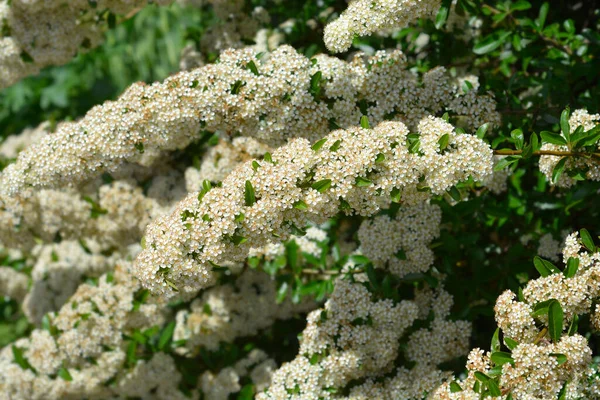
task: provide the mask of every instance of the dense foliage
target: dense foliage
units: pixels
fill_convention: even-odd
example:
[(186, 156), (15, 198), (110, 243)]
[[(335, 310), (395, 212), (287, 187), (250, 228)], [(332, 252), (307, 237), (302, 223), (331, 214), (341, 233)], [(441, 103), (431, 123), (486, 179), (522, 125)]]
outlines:
[[(506, 0), (286, 1), (181, 1), (170, 4), (137, 4), (133, 12), (101, 0), (74, 6), (79, 19), (89, 16), (104, 37), (80, 50), (67, 64), (49, 66), (0, 90), (0, 347), (0, 398), (247, 399), (312, 398), (559, 399), (600, 398), (600, 205), (594, 201), (600, 190), (600, 9), (594, 2)], [(0, 1), (0, 52), (19, 26), (10, 8), (42, 7), (39, 1)], [(9, 76), (11, 65), (0, 56), (0, 77)], [(34, 55), (21, 51), (22, 63), (38, 63)]]

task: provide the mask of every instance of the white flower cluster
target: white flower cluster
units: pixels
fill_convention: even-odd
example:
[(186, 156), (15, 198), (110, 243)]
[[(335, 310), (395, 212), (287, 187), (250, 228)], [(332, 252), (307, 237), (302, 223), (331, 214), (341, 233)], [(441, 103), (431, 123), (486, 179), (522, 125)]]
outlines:
[(412, 130), (424, 116), (437, 115), (446, 111), (459, 115), (471, 130), (486, 122), (494, 124), (500, 120), (493, 99), (487, 95), (477, 95), (474, 90), (462, 95), (441, 67), (425, 73), (421, 79), (409, 72), (401, 51), (381, 52), (365, 60), (359, 55), (350, 63), (322, 55), (315, 57), (316, 65), (287, 45), (260, 59), (251, 49), (224, 51), (219, 62), (192, 71), (178, 73), (161, 83), (132, 85), (119, 99), (94, 107), (79, 121), (60, 125), (55, 133), (46, 136), (21, 153), (14, 164), (9, 165), (0, 177), (0, 193), (11, 195), (22, 193), (27, 187), (48, 188), (78, 184), (105, 171), (111, 171), (125, 161), (149, 165), (167, 151), (182, 149), (199, 137), (201, 131), (221, 132), (227, 136), (249, 136), (269, 145), (279, 146), (292, 138), (303, 137), (315, 142), (330, 131), (329, 125), (346, 127), (358, 125), (361, 115), (366, 114), (372, 124), (391, 118), (404, 121)]
[(252, 138), (246, 137), (236, 137), (231, 142), (224, 140), (220, 140), (216, 146), (210, 148), (204, 155), (198, 169), (194, 167), (190, 167), (185, 171), (186, 187), (189, 193), (199, 191), (202, 187), (202, 181), (207, 180), (213, 182), (219, 182), (225, 179), (228, 174), (240, 164), (259, 157), (273, 149), (258, 142)]
[(539, 245), (537, 253), (540, 257), (551, 260), (555, 262), (559, 262), (559, 256), (561, 252), (561, 243), (553, 238), (552, 233), (545, 233), (539, 240)]
[(467, 354), (471, 327), (470, 323), (466, 321), (451, 321), (447, 320), (453, 301), (451, 295), (441, 288), (434, 291), (429, 289), (417, 291), (415, 301), (419, 307), (419, 318), (424, 320), (431, 311), (435, 316), (429, 327), (418, 329), (410, 335), (405, 351), (406, 359), (416, 364), (411, 368), (401, 367), (396, 370), (396, 374), (383, 380), (368, 379), (362, 384), (353, 388), (350, 393), (350, 399), (361, 400), (376, 399), (393, 400), (398, 398), (419, 400), (423, 398), (425, 393), (431, 393), (445, 381), (452, 376), (452, 372), (439, 370), (438, 365)]
[(4, 297), (8, 297), (19, 302), (23, 300), (28, 290), (29, 277), (25, 274), (17, 271), (10, 267), (0, 266), (0, 296)]
[[(355, 128), (334, 131), (311, 147), (307, 139), (295, 139), (261, 161), (247, 162), (236, 169), (217, 187), (190, 194), (169, 214), (159, 218), (149, 225), (145, 238), (145, 249), (136, 260), (135, 273), (145, 286), (157, 294), (171, 296), (178, 290), (188, 294), (213, 284), (212, 267), (227, 262), (243, 262), (251, 249), (287, 240), (296, 228), (304, 228), (309, 222), (320, 223), (341, 211), (367, 216), (373, 215), (383, 206), (389, 205), (393, 198), (406, 204), (417, 204), (436, 194), (442, 194), (455, 184), (472, 176), (477, 181), (492, 173), (492, 152), (489, 146), (475, 136), (456, 133), (451, 125), (440, 119), (430, 117), (422, 120), (419, 126), (420, 151), (410, 152), (406, 126), (399, 122), (383, 122), (373, 129)], [(443, 150), (439, 142), (447, 142)]]
[(6, 87), (29, 75), (36, 74), (42, 68), (52, 65), (62, 65), (74, 57), (79, 50), (86, 50), (97, 46), (102, 41), (102, 34), (106, 26), (110, 25), (110, 19), (115, 19), (114, 14), (129, 15), (138, 11), (149, 3), (168, 5), (173, 0), (97, 0), (93, 1), (83, 0), (0, 0), (0, 88)]
[(438, 206), (424, 203), (413, 206), (402, 207), (394, 218), (384, 215), (378, 216), (371, 220), (364, 220), (358, 231), (358, 237), (361, 253), (370, 259), (376, 268), (385, 268), (397, 276), (402, 277), (411, 273), (418, 273), (427, 271), (433, 263), (434, 259), (433, 251), (428, 246), (433, 239), (440, 235), (441, 211)]
[(329, 399), (335, 397), (326, 389), (345, 387), (351, 380), (364, 377), (378, 375), (384, 371), (389, 370), (398, 354), (398, 341), (404, 332), (418, 317), (418, 306), (409, 300), (395, 304), (390, 300), (371, 301), (371, 295), (363, 285), (337, 279), (334, 291), (324, 308), (311, 312), (307, 318), (308, 324), (302, 334), (301, 345), (297, 358), (285, 364), (273, 375), (272, 383), (267, 392), (257, 395), (258, 400), (275, 399)]
[[(564, 260), (572, 259), (571, 265), (577, 265), (577, 270), (572, 272), (569, 277), (562, 273), (555, 273), (529, 281), (522, 292), (523, 298), (517, 301), (513, 292), (507, 291), (498, 298), (495, 308), (496, 320), (503, 333), (505, 343), (511, 340), (516, 344), (512, 350), (511, 357), (512, 361), (502, 364), (499, 385), (504, 400), (510, 393), (514, 399), (545, 399), (556, 398), (566, 384), (566, 399), (597, 398), (598, 393), (593, 391), (598, 384), (598, 377), (590, 379), (592, 354), (586, 338), (576, 333), (566, 333), (557, 341), (550, 341), (546, 336), (548, 328), (540, 330), (538, 321), (547, 326), (549, 322), (547, 314), (534, 312), (547, 301), (554, 300), (559, 302), (564, 314), (563, 329), (567, 329), (576, 315), (589, 314), (595, 311), (593, 307), (600, 297), (600, 252), (590, 253), (584, 250), (576, 232), (567, 237), (563, 255)], [(434, 399), (471, 399), (480, 396), (473, 388), (477, 379), (475, 371), (490, 375), (495, 364), (490, 358), (490, 353), (485, 354), (481, 349), (475, 349), (471, 352), (467, 366), (469, 373), (467, 378), (458, 382), (463, 391), (452, 390), (449, 382), (445, 383), (435, 394)]]
[[(389, 300), (373, 300), (367, 289), (361, 284), (338, 279), (333, 294), (324, 307), (309, 314), (307, 326), (302, 335), (299, 355), (292, 361), (285, 364), (274, 373), (272, 386), (264, 393), (259, 395), (257, 399), (342, 399), (341, 393), (350, 381), (363, 382), (350, 388), (349, 399), (422, 399), (424, 394), (432, 391), (452, 375), (437, 368), (439, 364), (467, 354), (471, 327), (468, 322), (446, 320), (453, 302), (451, 296), (441, 288), (417, 291), (414, 302), (405, 300), (395, 305)], [(416, 319), (426, 319), (431, 312), (435, 315), (428, 327), (418, 329), (411, 333), (404, 349), (404, 358), (413, 364), (410, 368), (403, 366), (398, 367), (392, 376), (393, 366), (400, 352), (398, 340)]]
[[(14, 246), (28, 252), (35, 244), (37, 238), (49, 243), (58, 238), (69, 239), (92, 238), (96, 240), (105, 248), (112, 247), (121, 248), (138, 241), (150, 220), (168, 209), (171, 204), (164, 196), (174, 196), (174, 200), (181, 198), (184, 192), (183, 180), (179, 179), (181, 188), (169, 191), (157, 192), (161, 195), (156, 197), (145, 196), (140, 188), (131, 179), (114, 181), (108, 184), (97, 183), (81, 193), (71, 189), (55, 190), (51, 189), (28, 193), (30, 197), (8, 197), (0, 198), (0, 241), (6, 246)], [(168, 175), (159, 175), (154, 178), (152, 188), (165, 188), (161, 183), (161, 179), (174, 176)]]
[(200, 45), (203, 52), (219, 52), (232, 48), (239, 48), (244, 47), (244, 41), (249, 41), (254, 39), (261, 26), (270, 21), (270, 17), (267, 11), (262, 7), (256, 7), (249, 13), (246, 12), (247, 2), (243, 0), (208, 0), (207, 3), (211, 5), (215, 16), (219, 22), (210, 26), (202, 35)]
[[(490, 398), (504, 400), (511, 398), (517, 400), (541, 400), (558, 398), (559, 392), (565, 387), (565, 399), (597, 399), (598, 392), (594, 390), (598, 383), (590, 382), (592, 353), (585, 338), (577, 333), (571, 336), (563, 336), (559, 342), (542, 344), (524, 343), (519, 344), (513, 349), (511, 354), (513, 362), (507, 362), (501, 366), (500, 388), (502, 395)], [(432, 400), (473, 400), (481, 398), (481, 394), (472, 389), (482, 382), (477, 378), (476, 373), (485, 374), (484, 376), (494, 375), (493, 369), (494, 364), (490, 358), (491, 353), (476, 348), (471, 351), (467, 362), (468, 376), (457, 383), (461, 390), (452, 390), (449, 382), (444, 383), (432, 396)], [(566, 357), (566, 361), (560, 360), (561, 357)]]
[(288, 319), (298, 313), (306, 312), (315, 308), (313, 302), (305, 301), (299, 304), (293, 304), (289, 299), (277, 305), (277, 291), (276, 282), (269, 277), (266, 273), (249, 270), (242, 273), (236, 280), (234, 284), (220, 285), (209, 289), (191, 303), (189, 308), (178, 312), (176, 318), (177, 323), (174, 334), (174, 340), (185, 340), (185, 345), (176, 349), (177, 352), (190, 357), (195, 355), (201, 347), (210, 351), (217, 350), (221, 342), (229, 343), (239, 337), (254, 335), (263, 329), (272, 325), (275, 320)]
[(57, 314), (49, 314), (47, 327), (43, 330), (34, 330), (30, 337), (21, 339), (0, 351), (0, 389), (4, 398), (20, 400), (33, 399), (46, 400), (72, 398), (92, 398), (96, 399), (138, 397), (146, 399), (187, 399), (177, 388), (181, 377), (171, 357), (162, 353), (156, 353), (150, 361), (138, 361), (131, 370), (125, 367), (127, 360), (127, 343), (124, 336), (132, 333), (134, 329), (142, 329), (164, 324), (163, 307), (156, 304), (142, 302), (138, 295), (140, 291), (139, 283), (132, 279), (127, 262), (118, 262), (113, 273), (101, 276), (97, 286), (81, 285), (76, 292)]
[[(498, 195), (506, 191), (508, 185), (507, 181), (512, 172), (511, 168), (506, 168), (499, 171), (493, 171), (492, 175), (488, 176), (481, 181), (482, 186), (483, 186), (489, 190), (494, 194)], [(494, 156), (494, 167), (502, 158), (498, 156)]]
[(350, 47), (355, 36), (366, 36), (378, 31), (403, 28), (420, 18), (433, 16), (440, 6), (441, 0), (352, 0), (347, 8), (338, 19), (330, 23), (325, 27), (324, 36), (324, 43), (331, 52), (344, 52)]
[(203, 373), (200, 379), (200, 386), (206, 400), (228, 400), (230, 394), (239, 392), (242, 388), (240, 382), (243, 377), (249, 377), (258, 393), (262, 391), (269, 386), (273, 372), (277, 369), (277, 365), (274, 360), (269, 358), (265, 352), (259, 349), (254, 349), (244, 358), (238, 361), (234, 366), (224, 368), (217, 374), (207, 371)]
[[(563, 157), (552, 155), (541, 155), (539, 162), (539, 166), (540, 170), (546, 177), (548, 181), (557, 186), (567, 188), (572, 186), (577, 182), (574, 178), (568, 175), (568, 172), (577, 169), (581, 169), (586, 172), (584, 174), (586, 180), (600, 181), (600, 164), (597, 158), (569, 157), (566, 162), (564, 171), (559, 178), (557, 182), (553, 183), (552, 176), (554, 169), (558, 163)], [(573, 132), (577, 127), (582, 126), (585, 131), (589, 130), (600, 124), (600, 114), (589, 114), (587, 110), (583, 109), (579, 109), (572, 112), (569, 119), (569, 124)], [(542, 151), (546, 150), (551, 151), (560, 151), (565, 152), (569, 151), (568, 147), (549, 143), (545, 143), (541, 148)], [(596, 147), (600, 150), (600, 145)]]

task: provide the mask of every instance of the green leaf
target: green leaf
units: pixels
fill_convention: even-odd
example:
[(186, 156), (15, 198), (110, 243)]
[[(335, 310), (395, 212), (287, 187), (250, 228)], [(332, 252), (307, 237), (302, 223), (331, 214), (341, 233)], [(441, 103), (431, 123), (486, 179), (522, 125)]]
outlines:
[(323, 179), (312, 184), (311, 187), (316, 190), (320, 193), (324, 192), (331, 187), (331, 183), (332, 183), (331, 179)]
[(306, 211), (308, 208), (307, 204), (302, 200), (299, 200), (293, 203), (293, 207), (297, 209), (302, 211)]
[(327, 142), (327, 137), (316, 142), (311, 148), (312, 150), (317, 151)]
[(288, 283), (284, 281), (278, 289), (276, 298), (276, 302), (277, 304), (281, 304), (285, 299), (287, 295), (288, 289)]
[(482, 372), (478, 371), (475, 371), (474, 374), (477, 380), (478, 380), (482, 382), (487, 383), (491, 378)]
[(375, 160), (376, 163), (380, 163), (384, 161), (385, 161), (385, 155), (382, 153), (378, 153)]
[(366, 270), (367, 276), (371, 284), (375, 290), (379, 290), (379, 285), (375, 271), (373, 265), (369, 263), (369, 264), (366, 265)]
[(543, 30), (546, 19), (549, 9), (549, 3), (545, 2), (540, 8), (538, 17), (535, 21), (538, 31), (542, 31)]
[(485, 123), (478, 128), (476, 132), (476, 136), (480, 139), (483, 139), (488, 129), (489, 125), (488, 123)]
[(440, 151), (443, 152), (447, 147), (448, 146), (450, 137), (449, 134), (445, 134), (441, 136), (437, 143), (438, 143)]
[(231, 89), (230, 93), (235, 95), (239, 94), (241, 88), (246, 85), (246, 83), (240, 80), (236, 80), (231, 86)]
[(490, 395), (493, 397), (498, 397), (502, 395), (501, 391), (496, 381), (491, 379), (487, 381), (487, 385), (489, 390)]
[(212, 186), (210, 182), (211, 181), (205, 180), (202, 182), (202, 186), (200, 191), (199, 192), (198, 197), (198, 201), (201, 202), (204, 196), (211, 190)]
[(513, 350), (517, 347), (519, 343), (513, 339), (506, 337), (504, 337), (504, 342), (507, 347), (511, 350)]
[(507, 157), (501, 158), (498, 162), (494, 167), (494, 171), (501, 171), (503, 170), (514, 163), (517, 163), (521, 158), (521, 156), (509, 156)]
[(565, 138), (558, 134), (553, 132), (546, 131), (542, 131), (540, 134), (542, 141), (542, 142), (565, 146), (567, 145)]
[(499, 338), (499, 334), (500, 330), (501, 329), (497, 328), (494, 333), (491, 343), (491, 351), (494, 352), (498, 352), (501, 348), (501, 344)]
[(251, 164), (254, 171), (257, 171), (260, 166), (260, 164), (255, 160), (253, 160)]
[(535, 256), (533, 262), (534, 260), (534, 265), (542, 277), (545, 277), (550, 275), (554, 273), (559, 273), (561, 272), (554, 264), (549, 261), (543, 259), (538, 256)]
[(72, 381), (73, 379), (71, 375), (68, 370), (64, 367), (61, 367), (57, 375), (66, 381)]
[(570, 256), (567, 262), (567, 266), (563, 272), (564, 276), (568, 278), (572, 278), (577, 273), (579, 265), (579, 259)]
[(175, 321), (171, 321), (163, 330), (159, 338), (158, 343), (158, 349), (161, 350), (165, 349), (165, 348), (170, 341), (173, 335), (173, 333), (175, 329)]
[(523, 11), (531, 8), (531, 3), (530, 5), (529, 1), (523, 0), (518, 0), (513, 4), (510, 6), (511, 10), (516, 11)]
[(452, 381), (450, 384), (450, 389), (451, 393), (455, 393), (460, 392), (463, 390), (459, 384), (455, 381)]
[(399, 249), (394, 255), (397, 259), (402, 260), (406, 260), (407, 258), (405, 251), (403, 249)]
[(401, 193), (400, 189), (396, 188), (395, 188), (393, 189), (392, 190), (390, 194), (391, 200), (391, 201), (395, 203), (399, 203), (401, 199)]
[(245, 218), (245, 214), (241, 213), (240, 213), (234, 216), (234, 222), (238, 223), (242, 222)]
[(264, 161), (271, 163), (273, 163), (273, 161), (271, 153), (267, 152), (266, 152), (263, 157)]
[(557, 359), (558, 365), (561, 365), (568, 361), (568, 359), (566, 355), (565, 354), (557, 353), (551, 353), (548, 355), (554, 357)]
[(355, 181), (355, 185), (358, 187), (363, 187), (370, 186), (372, 183), (372, 181), (362, 177), (357, 177)]
[(363, 115), (360, 119), (360, 126), (364, 129), (370, 129), (370, 126), (368, 118), (366, 115)]
[(587, 229), (581, 229), (580, 231), (581, 241), (585, 248), (591, 252), (595, 252), (596, 251), (596, 247), (593, 239), (591, 235)]
[(448, 191), (449, 195), (453, 198), (452, 199), (458, 202), (461, 201), (462, 197), (460, 191), (455, 187), (457, 186), (452, 186)]
[(252, 183), (248, 180), (246, 180), (245, 185), (245, 191), (244, 195), (245, 201), (245, 205), (249, 207), (253, 205), (256, 201), (256, 198), (254, 189)]
[(452, 1), (453, 0), (443, 0), (441, 4), (441, 6), (436, 15), (435, 21), (435, 25), (436, 29), (440, 29), (443, 27), (447, 20), (451, 5)]
[(565, 382), (558, 394), (558, 396), (557, 400), (566, 400), (567, 388), (567, 386), (568, 382)]
[(257, 67), (254, 61), (250, 61), (250, 62), (246, 64), (246, 66), (253, 74), (257, 76), (260, 75)]
[(334, 152), (338, 150), (340, 148), (341, 144), (341, 140), (336, 140), (333, 145), (328, 149), (333, 152)]
[(17, 364), (24, 370), (31, 369), (29, 370), (35, 371), (26, 358), (25, 358), (23, 349), (18, 347), (14, 345), (12, 345), (12, 351), (14, 360), (16, 364)]
[(556, 301), (551, 302), (548, 308), (548, 328), (551, 339), (555, 342), (559, 341), (562, 334), (564, 315), (563, 310), (559, 302), (555, 300)]
[(514, 360), (511, 355), (511, 354), (507, 352), (497, 351), (498, 352), (493, 352), (491, 355), (491, 359), (496, 365), (500, 365), (500, 366), (506, 363), (514, 364)]
[(235, 235), (232, 236), (232, 240), (234, 244), (235, 245), (237, 246), (246, 242), (248, 239), (242, 236), (233, 234)]
[(538, 136), (535, 132), (533, 133), (532, 133), (530, 137), (530, 141), (532, 149), (532, 151), (537, 151), (539, 150), (541, 146), (540, 145)]
[(517, 149), (521, 150), (523, 147), (524, 141), (524, 137), (523, 133), (521, 129), (516, 129), (511, 131), (510, 135), (514, 142)]
[(322, 73), (321, 71), (317, 71), (316, 73), (311, 76), (309, 92), (313, 96), (314, 100), (318, 102), (320, 101), (321, 91), (321, 85)]
[(131, 366), (135, 365), (137, 361), (137, 349), (138, 343), (135, 341), (130, 341), (129, 346), (128, 344), (126, 355), (127, 363)]
[(590, 130), (586, 132), (586, 136), (577, 144), (582, 147), (595, 145), (596, 143), (600, 138), (600, 125), (596, 125), (595, 127)]
[(579, 317), (576, 313), (573, 317), (573, 318), (569, 327), (568, 334), (569, 336), (573, 336), (576, 332), (577, 334), (578, 328)]
[(486, 54), (493, 51), (499, 47), (504, 43), (506, 38), (507, 38), (511, 35), (511, 31), (505, 31), (501, 30), (493, 33), (487, 36), (481, 40), (474, 46), (473, 51), (475, 54), (480, 55)]
[(565, 168), (566, 162), (568, 158), (563, 156), (555, 166), (552, 172), (552, 181), (553, 183), (557, 183)]
[(249, 384), (244, 385), (237, 396), (237, 400), (250, 400), (254, 399), (255, 389), (253, 384), (251, 383), (247, 383)]
[(569, 106), (562, 111), (560, 119), (560, 125), (563, 136), (566, 138), (567, 142), (570, 142), (570, 133), (571, 135), (569, 120), (570, 111)]

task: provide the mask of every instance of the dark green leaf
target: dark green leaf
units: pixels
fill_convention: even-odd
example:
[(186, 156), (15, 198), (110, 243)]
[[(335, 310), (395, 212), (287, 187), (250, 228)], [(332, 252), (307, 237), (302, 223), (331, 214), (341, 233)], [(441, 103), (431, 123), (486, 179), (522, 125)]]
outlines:
[(556, 301), (551, 302), (548, 308), (548, 328), (551, 339), (555, 342), (559, 341), (562, 334), (564, 315), (563, 310), (559, 302), (555, 300)]
[(491, 355), (491, 360), (497, 365), (502, 365), (506, 363), (514, 364), (514, 361), (510, 353), (506, 352), (498, 351), (497, 352), (493, 352)]
[(519, 343), (516, 341), (510, 338), (506, 337), (504, 337), (504, 342), (507, 347), (511, 350), (512, 350), (517, 347)]
[(331, 187), (332, 180), (328, 179), (323, 179), (312, 184), (311, 187), (316, 190), (320, 193), (324, 192)]
[(159, 338), (158, 343), (158, 349), (161, 350), (165, 349), (167, 345), (170, 341), (172, 337), (173, 333), (175, 329), (175, 321), (171, 321), (163, 330)]
[(579, 259), (570, 256), (567, 262), (567, 266), (563, 272), (564, 276), (568, 278), (572, 278), (577, 273), (579, 265)]
[(570, 133), (571, 135), (569, 120), (570, 111), (568, 107), (566, 109), (562, 111), (560, 119), (560, 125), (563, 136), (566, 138), (567, 142), (570, 142)]
[(495, 331), (491, 341), (491, 351), (494, 352), (498, 352), (501, 348), (500, 340), (499, 339), (499, 334), (500, 330), (498, 327)]
[(568, 334), (570, 336), (571, 336), (577, 333), (578, 329), (579, 316), (576, 313), (573, 317), (573, 318), (569, 327)]
[(476, 132), (476, 136), (482, 140), (485, 135), (489, 126), (489, 124), (487, 123), (485, 123), (478, 128)]
[(355, 181), (355, 185), (358, 187), (364, 187), (369, 186), (373, 183), (371, 181), (365, 178), (361, 177), (357, 177)]
[(565, 138), (560, 135), (553, 132), (546, 131), (542, 131), (540, 134), (542, 141), (542, 142), (565, 146), (567, 145)]
[(585, 248), (591, 252), (595, 252), (596, 251), (596, 247), (593, 239), (591, 235), (587, 229), (581, 229), (580, 231), (581, 241)]
[(555, 166), (552, 172), (552, 181), (553, 183), (557, 183), (559, 179), (565, 168), (566, 162), (568, 158), (563, 156)]
[(244, 195), (245, 201), (245, 205), (249, 207), (253, 205), (256, 201), (256, 198), (254, 189), (252, 183), (248, 180), (246, 180), (245, 185), (245, 191)]
[(517, 149), (519, 149), (519, 150), (523, 148), (524, 141), (524, 137), (523, 133), (521, 129), (516, 129), (512, 131), (511, 132), (511, 137), (513, 140)]
[(447, 147), (448, 146), (450, 137), (449, 134), (443, 134), (438, 141), (439, 148), (442, 153)]
[(489, 390), (490, 395), (493, 397), (498, 397), (502, 395), (501, 391), (496, 381), (491, 379), (487, 381), (487, 385)]
[(57, 375), (66, 381), (72, 381), (73, 379), (71, 375), (68, 370), (64, 367), (61, 367)]
[(341, 140), (336, 140), (333, 145), (328, 149), (333, 152), (334, 152), (338, 150), (340, 148), (341, 144)]
[(459, 384), (455, 381), (452, 381), (450, 384), (450, 389), (451, 393), (455, 393), (460, 392), (463, 390)]
[(482, 55), (491, 52), (501, 46), (505, 41), (512, 33), (508, 31), (499, 30), (487, 36), (478, 42), (473, 48), (473, 52), (478, 55)]
[(254, 62), (255, 61), (251, 61), (245, 65), (248, 67), (246, 68), (250, 69), (250, 70), (254, 75), (258, 76), (259, 74), (258, 68)]
[(549, 355), (556, 358), (558, 365), (561, 365), (568, 361), (568, 359), (566, 355), (565, 354), (555, 353), (550, 353)]
[(436, 29), (441, 29), (444, 25), (448, 17), (452, 1), (453, 0), (443, 0), (441, 4), (441, 6), (436, 15), (435, 21), (435, 25)]

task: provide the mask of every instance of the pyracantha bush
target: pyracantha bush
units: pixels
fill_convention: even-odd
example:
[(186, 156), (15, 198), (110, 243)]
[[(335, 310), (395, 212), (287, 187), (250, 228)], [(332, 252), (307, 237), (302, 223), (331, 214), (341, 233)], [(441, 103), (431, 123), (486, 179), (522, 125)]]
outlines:
[(600, 399), (600, 203), (595, 201), (600, 189), (600, 9), (593, 3), (536, 2), (525, 0), (319, 0), (99, 1), (0, 0), (0, 345), (0, 399), (207, 399), (292, 399), (500, 399), (505, 400)]

